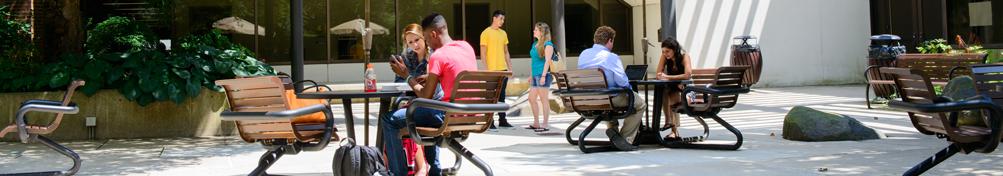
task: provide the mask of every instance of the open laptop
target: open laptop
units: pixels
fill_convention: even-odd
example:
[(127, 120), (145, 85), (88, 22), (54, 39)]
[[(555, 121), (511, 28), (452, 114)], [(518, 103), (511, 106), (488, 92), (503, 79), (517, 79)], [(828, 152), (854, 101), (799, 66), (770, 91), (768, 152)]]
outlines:
[(646, 76), (647, 65), (627, 65), (625, 69), (625, 73), (629, 80), (643, 80), (647, 77)]

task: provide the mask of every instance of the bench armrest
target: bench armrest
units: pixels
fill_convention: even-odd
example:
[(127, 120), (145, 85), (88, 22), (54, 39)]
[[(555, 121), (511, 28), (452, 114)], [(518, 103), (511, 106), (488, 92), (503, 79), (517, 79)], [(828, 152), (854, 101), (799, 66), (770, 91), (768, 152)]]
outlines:
[(318, 112), (324, 112), (328, 120), (330, 120), (333, 113), (327, 105), (319, 104), (296, 109), (283, 111), (263, 112), (222, 112), (221, 115), (222, 120), (230, 121), (243, 120), (270, 120), (291, 119), (296, 117), (310, 114)]
[[(902, 110), (914, 112), (933, 113), (952, 113), (965, 110), (983, 110), (989, 113), (988, 124), (991, 131), (988, 141), (979, 150), (983, 152), (991, 152), (999, 145), (999, 141), (1003, 138), (1001, 131), (1003, 127), (1003, 119), (999, 119), (1003, 114), (1003, 109), (987, 97), (981, 97), (983, 98), (970, 100), (951, 102), (944, 102), (929, 104), (921, 104), (904, 102), (895, 100), (889, 101), (888, 106), (892, 108)], [(952, 120), (950, 119), (940, 119), (943, 120)]]
[(632, 90), (626, 89), (584, 89), (582, 90), (557, 90), (553, 91), (554, 95), (561, 97), (584, 96), (607, 95), (611, 95), (611, 96), (623, 93), (627, 93)]
[(79, 112), (79, 107), (75, 106), (47, 105), (45, 104), (28, 104), (21, 106), (17, 114), (16, 123), (18, 130), (18, 137), (23, 143), (27, 143), (29, 140), (29, 135), (27, 131), (26, 114), (29, 112), (41, 112), (56, 113), (71, 114), (75, 114)]
[[(61, 101), (45, 100), (31, 99), (33, 100), (29, 100), (22, 102), (22, 106), (30, 104), (53, 105), (51, 106), (62, 106), (62, 102)], [(71, 105), (76, 106), (74, 105), (76, 104), (71, 102)]]
[[(510, 107), (507, 103), (484, 104), (462, 104), (445, 102), (437, 100), (422, 98), (418, 98), (411, 101), (411, 103), (406, 112), (406, 118), (407, 129), (410, 134), (411, 139), (420, 145), (424, 145), (420, 135), (417, 130), (417, 126), (414, 120), (413, 114), (417, 108), (421, 107), (456, 113), (485, 113), (502, 112), (507, 111)], [(440, 131), (442, 130), (440, 126)]]
[(704, 94), (723, 95), (730, 95), (746, 93), (750, 92), (750, 88), (712, 88), (700, 86), (688, 86), (683, 90), (684, 94), (690, 92), (695, 92)]

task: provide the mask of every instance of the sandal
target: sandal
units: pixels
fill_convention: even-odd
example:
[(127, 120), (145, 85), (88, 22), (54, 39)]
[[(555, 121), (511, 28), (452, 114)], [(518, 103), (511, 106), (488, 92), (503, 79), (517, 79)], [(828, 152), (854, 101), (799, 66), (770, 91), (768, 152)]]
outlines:
[(535, 127), (531, 125), (530, 126), (523, 128), (525, 129), (529, 129), (533, 130), (540, 129), (540, 127)]
[(545, 132), (550, 130), (547, 128), (538, 128), (533, 130), (536, 132)]
[(664, 125), (660, 128), (659, 127), (659, 131), (663, 131), (677, 127), (674, 125), (676, 124), (670, 124), (666, 123), (668, 124)]

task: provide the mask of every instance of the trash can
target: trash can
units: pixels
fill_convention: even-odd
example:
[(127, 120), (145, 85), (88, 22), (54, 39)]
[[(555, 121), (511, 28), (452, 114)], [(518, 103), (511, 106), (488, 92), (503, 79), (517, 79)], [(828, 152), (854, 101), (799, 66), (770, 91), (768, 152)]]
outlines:
[[(868, 68), (885, 67), (890, 67), (894, 66), (896, 57), (906, 52), (906, 48), (900, 42), (901, 38), (899, 36), (888, 34), (870, 36), (871, 44), (868, 48)], [(871, 84), (875, 94), (878, 97), (889, 99), (891, 95), (895, 93), (895, 89), (892, 85), (878, 84)], [(874, 69), (867, 72), (866, 76), (868, 80), (891, 80), (893, 79), (891, 75), (880, 73), (879, 69)]]
[(733, 38), (732, 52), (731, 65), (736, 66), (743, 65), (751, 67), (746, 72), (741, 85), (750, 86), (758, 82), (762, 71), (762, 55), (761, 50), (758, 44), (758, 39), (754, 36), (745, 35), (739, 36)]

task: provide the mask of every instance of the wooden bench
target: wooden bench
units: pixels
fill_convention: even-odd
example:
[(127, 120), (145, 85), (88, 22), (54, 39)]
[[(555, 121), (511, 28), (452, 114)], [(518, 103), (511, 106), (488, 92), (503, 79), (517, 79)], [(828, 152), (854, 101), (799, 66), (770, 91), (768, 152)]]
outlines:
[[(675, 111), (692, 117), (703, 126), (704, 131), (702, 136), (682, 138), (680, 141), (671, 142), (666, 146), (674, 148), (687, 148), (704, 149), (727, 150), (736, 150), (740, 148), (743, 142), (743, 137), (739, 130), (734, 127), (717, 115), (721, 110), (734, 107), (737, 103), (739, 95), (750, 92), (750, 90), (745, 84), (744, 79), (749, 78), (744, 75), (749, 66), (730, 66), (713, 69), (694, 69), (692, 75), (693, 84), (687, 86), (683, 91), (683, 95), (687, 95), (691, 92), (695, 94), (693, 101), (683, 97), (683, 106), (676, 107)], [(736, 136), (736, 142), (728, 144), (713, 144), (705, 142), (709, 135), (709, 127), (703, 119), (710, 118), (725, 128)]]
[[(64, 114), (76, 114), (79, 110), (77, 106), (70, 101), (77, 87), (83, 86), (85, 82), (81, 80), (72, 81), (61, 101), (41, 100), (28, 100), (22, 103), (16, 115), (15, 124), (11, 124), (0, 131), (0, 137), (4, 136), (8, 133), (16, 133), (19, 140), (25, 144), (37, 141), (67, 157), (72, 158), (73, 164), (70, 169), (63, 171), (53, 171), (26, 173), (17, 173), (11, 175), (73, 175), (79, 170), (81, 163), (79, 155), (72, 150), (49, 139), (40, 135), (50, 134), (58, 128), (63, 118)], [(26, 114), (30, 112), (40, 112), (55, 113), (55, 118), (46, 125), (42, 125), (28, 124)]]
[[(279, 77), (273, 76), (217, 80), (216, 84), (222, 86), (226, 92), (231, 111), (222, 113), (222, 120), (235, 121), (241, 139), (249, 143), (260, 142), (268, 151), (260, 158), (258, 166), (248, 175), (267, 175), (266, 170), (282, 156), (286, 154), (297, 154), (301, 151), (319, 151), (326, 147), (331, 140), (337, 140), (332, 111), (328, 105), (313, 105), (290, 110), (290, 103), (286, 93), (285, 87)], [(320, 119), (303, 117), (316, 113), (323, 113), (324, 118)]]
[[(566, 106), (582, 116), (570, 125), (566, 131), (565, 136), (570, 145), (577, 145), (582, 152), (589, 153), (611, 151), (629, 151), (635, 149), (631, 146), (626, 146), (616, 145), (616, 140), (624, 140), (619, 143), (626, 143), (622, 136), (609, 136), (609, 141), (584, 140), (599, 123), (604, 121), (612, 123), (636, 113), (633, 107), (628, 106), (622, 107), (617, 107), (613, 105), (613, 97), (623, 94), (629, 95), (633, 92), (628, 89), (624, 89), (608, 88), (606, 78), (602, 69), (583, 69), (579, 70), (568, 70), (559, 72), (554, 74), (559, 89), (553, 93), (560, 97)], [(577, 140), (572, 139), (572, 131), (576, 128), (583, 122), (589, 119), (593, 121), (578, 135)], [(628, 96), (628, 102), (633, 102), (634, 96)], [(599, 147), (586, 147), (590, 145)]]
[[(902, 68), (911, 68), (924, 71), (929, 77), (932, 84), (944, 86), (952, 77), (960, 75), (971, 75), (970, 69), (964, 69), (971, 65), (986, 63), (985, 62), (987, 54), (954, 54), (950, 55), (940, 54), (902, 54), (892, 63), (895, 67)], [(890, 76), (878, 70), (882, 66), (872, 65), (865, 69), (865, 76), (869, 85), (865, 89), (865, 95), (868, 109), (870, 109), (870, 90), (873, 85), (875, 88), (875, 94), (881, 96), (880, 94), (892, 95), (889, 93), (879, 93), (879, 91), (889, 91), (885, 86), (896, 85)]]
[[(907, 111), (914, 127), (921, 133), (944, 138), (952, 144), (944, 149), (910, 169), (903, 175), (918, 175), (937, 165), (958, 152), (971, 153), (969, 152), (989, 153), (995, 150), (1001, 139), (1001, 128), (1003, 124), (1000, 119), (1003, 115), (1003, 109), (987, 97), (963, 101), (951, 101), (947, 98), (936, 95), (931, 80), (923, 70), (912, 68), (887, 68), (881, 68), (882, 73), (893, 75), (897, 90), (901, 95), (901, 101), (889, 101), (890, 107)], [(958, 114), (964, 110), (982, 110), (988, 112), (987, 125), (983, 126), (957, 125)]]
[[(497, 102), (501, 96), (504, 80), (511, 76), (512, 72), (486, 71), (463, 71), (457, 75), (449, 102), (445, 102), (431, 99), (419, 98), (413, 100), (407, 110), (407, 129), (405, 134), (422, 146), (444, 146), (458, 156), (462, 156), (471, 162), (489, 176), (494, 174), (489, 165), (459, 143), (468, 138), (470, 133), (482, 133), (488, 129), (495, 113), (507, 111), (511, 107), (507, 104)], [(418, 127), (415, 122), (413, 112), (418, 108), (428, 108), (446, 111), (441, 127)], [(454, 175), (459, 169), (462, 160), (458, 158), (452, 168), (446, 168), (442, 170), (444, 175)]]

